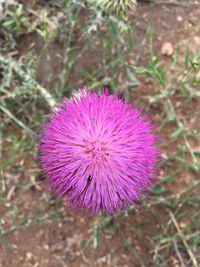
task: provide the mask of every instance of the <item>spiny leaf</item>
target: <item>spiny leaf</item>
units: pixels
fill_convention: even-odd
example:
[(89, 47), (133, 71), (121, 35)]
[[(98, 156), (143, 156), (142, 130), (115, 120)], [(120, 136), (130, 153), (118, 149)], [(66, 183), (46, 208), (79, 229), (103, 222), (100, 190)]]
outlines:
[[(130, 11), (135, 11), (136, 4), (137, 4), (136, 0), (98, 0), (94, 3), (99, 7), (105, 12), (109, 14), (114, 15), (122, 19), (127, 19), (129, 10)], [(90, 2), (94, 2), (95, 1), (90, 0)]]

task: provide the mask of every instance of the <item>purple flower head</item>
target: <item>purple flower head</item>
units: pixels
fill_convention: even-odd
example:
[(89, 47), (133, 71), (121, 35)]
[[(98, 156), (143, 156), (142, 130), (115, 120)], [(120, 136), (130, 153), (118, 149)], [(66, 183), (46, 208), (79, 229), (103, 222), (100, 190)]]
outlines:
[(119, 210), (123, 210), (130, 205), (136, 205), (139, 201), (146, 191), (150, 190), (152, 185), (152, 178), (155, 173), (158, 154), (156, 146), (156, 138), (152, 132), (153, 127), (148, 116), (141, 116), (142, 110), (135, 108), (119, 99), (117, 94), (111, 96), (105, 91), (100, 95), (94, 92), (83, 91), (80, 95), (69, 100), (65, 99), (62, 104), (52, 116), (50, 120), (43, 128), (43, 133), (40, 142), (40, 162), (46, 174), (49, 178), (49, 183), (50, 187), (58, 197), (64, 197), (69, 205), (94, 213), (101, 211), (112, 215)]

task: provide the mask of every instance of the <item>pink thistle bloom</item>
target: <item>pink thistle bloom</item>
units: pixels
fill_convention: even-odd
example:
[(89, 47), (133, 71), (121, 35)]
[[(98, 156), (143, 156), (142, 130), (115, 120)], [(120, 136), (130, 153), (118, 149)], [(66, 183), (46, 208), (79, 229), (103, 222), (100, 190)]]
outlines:
[(141, 116), (142, 110), (135, 108), (119, 99), (117, 93), (113, 96), (109, 95), (105, 91), (100, 95), (94, 92), (85, 91), (79, 95), (69, 100), (65, 99), (53, 114), (49, 122), (44, 126), (39, 148), (40, 152), (40, 162), (46, 174), (49, 178), (49, 183), (50, 187), (56, 195), (65, 199), (69, 205), (94, 213), (102, 211), (108, 214), (114, 215), (117, 211), (125, 209), (130, 205), (136, 205), (144, 194), (145, 192), (150, 190), (152, 186), (152, 179), (156, 171), (156, 166), (159, 152), (156, 147), (156, 136), (151, 132), (154, 126), (150, 121), (149, 116)]

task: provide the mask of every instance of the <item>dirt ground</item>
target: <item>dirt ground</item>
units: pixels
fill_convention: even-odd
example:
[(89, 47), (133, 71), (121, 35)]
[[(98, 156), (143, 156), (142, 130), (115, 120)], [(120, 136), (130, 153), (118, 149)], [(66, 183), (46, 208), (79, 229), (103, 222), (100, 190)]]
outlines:
[[(13, 181), (18, 178), (12, 174), (13, 169), (17, 169), (17, 173), (20, 183), (8, 190), (7, 197), (13, 204), (6, 208), (2, 202), (0, 208), (0, 216), (6, 225), (10, 220), (10, 215), (6, 213), (7, 208), (14, 214), (12, 220), (18, 220), (22, 225), (16, 225), (16, 229), (11, 229), (10, 234), (3, 237), (3, 244), (0, 248), (0, 266), (5, 267), (101, 267), (105, 266), (124, 267), (138, 267), (142, 266), (156, 267), (152, 262), (153, 257), (151, 249), (154, 244), (154, 236), (158, 234), (169, 217), (168, 210), (159, 205), (155, 207), (153, 213), (148, 211), (148, 205), (139, 207), (130, 211), (129, 215), (118, 219), (111, 220), (106, 227), (102, 226), (100, 237), (94, 236), (94, 226), (104, 218), (96, 215), (89, 217), (64, 208), (61, 202), (54, 199), (48, 191), (47, 180), (41, 173), (37, 165), (34, 151), (26, 157), (26, 148), (23, 155), (25, 156), (11, 162), (11, 167), (7, 168), (4, 174), (6, 178)], [(200, 48), (200, 28), (194, 26), (200, 23), (200, 8), (194, 7), (189, 8), (182, 5), (159, 4), (154, 6), (147, 3), (140, 2), (138, 6), (136, 25), (136, 47), (141, 46), (142, 54), (139, 60), (139, 65), (144, 65), (148, 60), (148, 49), (145, 43), (148, 25), (152, 24), (154, 33), (152, 44), (154, 51), (161, 55), (161, 61), (168, 68), (172, 61), (171, 51), (167, 56), (162, 50), (163, 43), (170, 43), (174, 52), (176, 47), (180, 46), (180, 57), (184, 65), (185, 52), (188, 45), (191, 51)], [(49, 46), (47, 54), (43, 53), (40, 58), (40, 62), (37, 69), (37, 81), (51, 91), (56, 82), (59, 74), (63, 67), (63, 62), (56, 54), (62, 55), (64, 47), (61, 43), (55, 42)], [(92, 70), (102, 63), (102, 49), (93, 47), (88, 49), (78, 60), (67, 82), (73, 84), (78, 78), (81, 69)], [(178, 104), (178, 96), (173, 99), (181, 118), (189, 128), (195, 128), (200, 132), (200, 99), (196, 98), (182, 106)], [(20, 57), (24, 54), (33, 46), (36, 53), (40, 53), (44, 44), (41, 38), (35, 32), (19, 37), (17, 48)], [(173, 183), (168, 183), (168, 195), (178, 193), (191, 184), (192, 179), (196, 179), (196, 174), (189, 170), (183, 170)], [(153, 95), (158, 91), (154, 84), (144, 79), (140, 87), (140, 92), (133, 93), (130, 99), (137, 103), (147, 101), (146, 95)], [(11, 141), (6, 137), (8, 132), (13, 132), (13, 127), (9, 129), (4, 129), (5, 147), (3, 152), (5, 157), (9, 158), (14, 153), (10, 151)], [(172, 125), (166, 125), (160, 133), (161, 143), (165, 143), (176, 127)], [(157, 267), (175, 267), (181, 266), (174, 258), (175, 252), (169, 252), (169, 261)], [(162, 111), (159, 106), (154, 106), (151, 110), (155, 119), (158, 123)], [(176, 169), (173, 162), (168, 165), (161, 166), (159, 177), (163, 177), (170, 167)], [(169, 154), (174, 152), (174, 143), (164, 146), (164, 153)], [(33, 211), (38, 213), (38, 221), (23, 220), (31, 217)], [(52, 217), (55, 202), (59, 210), (57, 217)], [(194, 147), (200, 147), (200, 140), (191, 141)], [(169, 67), (167, 75), (171, 75), (174, 70)], [(20, 213), (15, 210), (15, 202), (20, 209)], [(51, 80), (47, 79), (46, 73), (51, 73)], [(16, 134), (20, 139), (20, 134), (15, 128)], [(187, 216), (182, 222), (187, 224)], [(99, 245), (95, 243), (100, 239)], [(151, 195), (146, 199), (151, 199)]]

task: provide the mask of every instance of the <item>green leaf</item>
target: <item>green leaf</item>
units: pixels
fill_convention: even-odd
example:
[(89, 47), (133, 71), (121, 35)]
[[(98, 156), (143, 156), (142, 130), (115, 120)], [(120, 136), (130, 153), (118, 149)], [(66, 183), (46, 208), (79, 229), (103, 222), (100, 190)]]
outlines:
[(40, 112), (36, 112), (35, 117), (36, 122), (39, 124), (43, 123), (43, 117), (41, 113)]
[(9, 26), (15, 24), (15, 21), (13, 20), (8, 20), (4, 22), (1, 24), (4, 26)]
[(159, 95), (151, 96), (149, 97), (150, 101), (150, 103), (152, 103), (159, 102), (163, 97), (160, 93)]
[(81, 71), (80, 73), (81, 77), (85, 78), (87, 81), (93, 81), (94, 79), (94, 77), (92, 76), (93, 75), (86, 71)]
[(190, 53), (188, 48), (186, 49), (185, 60), (185, 69), (188, 69), (190, 65)]
[(183, 128), (179, 128), (170, 135), (171, 138), (175, 139), (180, 136), (184, 133), (184, 128), (182, 127)]
[(116, 26), (114, 22), (112, 21), (110, 21), (109, 26), (111, 33), (116, 37), (118, 34)]
[(155, 194), (159, 195), (168, 191), (168, 189), (164, 186), (158, 184), (157, 186), (156, 184), (156, 186), (153, 190)]
[(1, 171), (11, 164), (16, 158), (17, 157), (13, 156), (11, 157), (7, 160), (5, 161), (1, 164), (0, 165), (0, 171)]
[(200, 163), (196, 162), (196, 163), (192, 165), (194, 171), (199, 174), (200, 172)]
[(175, 177), (173, 176), (168, 176), (165, 178), (165, 182), (171, 183), (175, 181)]
[(135, 76), (131, 70), (132, 69), (127, 68), (127, 70), (126, 68), (127, 74), (129, 78), (132, 82), (134, 85), (139, 85), (140, 83), (140, 82)]

